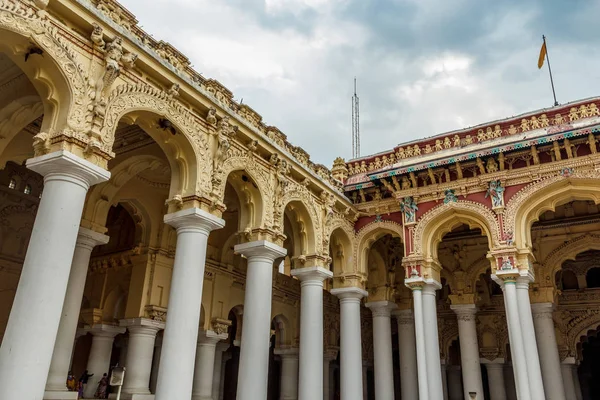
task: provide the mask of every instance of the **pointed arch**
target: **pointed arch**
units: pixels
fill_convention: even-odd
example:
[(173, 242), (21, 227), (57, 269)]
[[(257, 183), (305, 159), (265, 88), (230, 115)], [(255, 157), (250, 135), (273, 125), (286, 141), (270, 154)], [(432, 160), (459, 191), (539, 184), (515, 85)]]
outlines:
[(576, 256), (581, 253), (590, 250), (600, 250), (600, 235), (588, 233), (575, 238), (563, 244), (551, 252), (542, 263), (542, 270), (541, 268), (542, 277), (541, 282), (551, 282), (554, 286), (556, 283), (554, 277), (561, 268), (563, 263), (568, 260), (575, 260)]
[(353, 253), (353, 257), (356, 263), (354, 270), (366, 274), (367, 270), (368, 255), (370, 247), (376, 240), (387, 234), (400, 238), (401, 241), (404, 242), (404, 230), (401, 224), (391, 221), (373, 221), (362, 228), (356, 235), (355, 244)]
[(437, 245), (442, 239), (444, 235), (460, 224), (468, 224), (471, 229), (478, 227), (487, 238), (490, 249), (498, 246), (500, 242), (500, 231), (496, 215), (487, 207), (480, 203), (463, 200), (456, 201), (445, 204), (441, 204), (431, 209), (420, 218), (415, 228), (414, 235), (414, 253), (421, 254), (426, 258), (437, 259)]
[[(107, 102), (105, 117), (100, 133), (103, 141), (111, 148), (114, 142), (117, 127), (122, 120), (139, 125), (155, 140), (167, 155), (173, 172), (170, 197), (178, 194), (183, 197), (203, 193), (208, 194), (212, 185), (211, 180), (212, 171), (209, 154), (207, 133), (208, 129), (205, 121), (164, 91), (142, 83), (121, 85), (112, 91)], [(159, 128), (158, 123), (159, 118), (167, 118), (177, 130), (174, 135)]]
[[(77, 133), (85, 130), (87, 123), (88, 105), (91, 100), (87, 95), (89, 80), (84, 68), (78, 63), (78, 58), (68, 42), (60, 35), (59, 30), (50, 20), (39, 15), (37, 8), (20, 2), (1, 2), (0, 7), (1, 16), (0, 21), (0, 52), (4, 52), (28, 77), (40, 95), (44, 104), (44, 120), (41, 131), (50, 132), (56, 129), (62, 129), (69, 128)], [(24, 55), (28, 52), (32, 44), (43, 51), (43, 57), (36, 57), (25, 63)]]
[(575, 172), (567, 176), (559, 175), (553, 176), (531, 184), (522, 189), (510, 199), (506, 206), (505, 215), (505, 224), (504, 229), (508, 236), (512, 234), (514, 242), (517, 248), (524, 249), (531, 246), (531, 227), (543, 212), (553, 210), (560, 205), (573, 200), (593, 200), (596, 204), (600, 203), (600, 171), (592, 170), (590, 171)]
[(156, 156), (150, 155), (138, 155), (136, 156), (128, 157), (111, 169), (111, 177), (109, 181), (94, 186), (89, 190), (82, 218), (90, 229), (101, 231), (104, 229), (108, 212), (120, 190), (134, 177), (141, 172), (148, 169), (155, 169), (164, 164), (164, 160)]

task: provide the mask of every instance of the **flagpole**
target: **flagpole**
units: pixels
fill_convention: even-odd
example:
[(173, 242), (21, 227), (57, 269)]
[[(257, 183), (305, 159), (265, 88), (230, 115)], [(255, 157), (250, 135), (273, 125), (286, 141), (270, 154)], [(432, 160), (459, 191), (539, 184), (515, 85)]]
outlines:
[(558, 106), (559, 104), (556, 99), (555, 89), (554, 86), (550, 63), (548, 53), (547, 45), (545, 36), (543, 34), (543, 40), (546, 51), (546, 59), (548, 66), (551, 84), (554, 100), (554, 106)]

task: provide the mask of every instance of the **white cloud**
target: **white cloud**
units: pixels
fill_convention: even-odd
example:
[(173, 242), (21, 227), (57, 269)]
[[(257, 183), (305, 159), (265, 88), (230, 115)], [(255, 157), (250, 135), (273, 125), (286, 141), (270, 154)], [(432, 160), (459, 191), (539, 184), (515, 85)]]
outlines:
[[(149, 8), (145, 0), (122, 0), (150, 33), (171, 43), (185, 53), (204, 76), (218, 79), (263, 116), (266, 123), (278, 126), (292, 142), (305, 148), (316, 162), (329, 165), (336, 156), (350, 157), (350, 101), (353, 77), (358, 76), (361, 101), (361, 126), (363, 154), (378, 152), (402, 142), (476, 124), (551, 105), (551, 95), (546, 71), (538, 71), (536, 65), (542, 25), (562, 31), (546, 32), (551, 39), (564, 37), (567, 22), (572, 21), (570, 34), (580, 36), (571, 43), (549, 43), (559, 100), (566, 101), (593, 95), (600, 82), (600, 71), (594, 66), (600, 58), (600, 48), (592, 45), (593, 29), (583, 33), (590, 16), (583, 10), (567, 17), (560, 9), (555, 16), (544, 15), (535, 1), (510, 2), (489, 12), (485, 7), (473, 12), (467, 0), (449, 2), (438, 0), (397, 0), (379, 3), (381, 7), (363, 15), (360, 6), (372, 5), (350, 0), (158, 0)], [(409, 7), (403, 12), (392, 7)]]

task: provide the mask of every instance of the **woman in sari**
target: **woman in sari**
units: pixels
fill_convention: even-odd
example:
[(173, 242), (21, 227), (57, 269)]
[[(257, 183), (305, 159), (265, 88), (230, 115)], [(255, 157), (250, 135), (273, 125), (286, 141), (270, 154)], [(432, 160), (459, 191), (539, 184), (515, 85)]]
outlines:
[(102, 379), (98, 382), (98, 386), (95, 394), (95, 398), (100, 399), (106, 399), (107, 397), (108, 385), (108, 378), (106, 373), (104, 373)]

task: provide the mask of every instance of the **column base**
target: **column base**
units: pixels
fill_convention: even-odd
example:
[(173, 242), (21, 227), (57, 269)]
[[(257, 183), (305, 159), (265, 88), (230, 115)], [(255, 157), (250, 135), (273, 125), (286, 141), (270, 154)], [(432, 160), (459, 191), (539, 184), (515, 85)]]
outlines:
[[(120, 399), (123, 400), (154, 400), (156, 395), (152, 394), (139, 394), (121, 393)], [(109, 399), (115, 399), (117, 398), (117, 394), (115, 393), (111, 393), (108, 398)]]
[(78, 398), (78, 392), (66, 391), (46, 391), (43, 396), (43, 400), (77, 400)]

